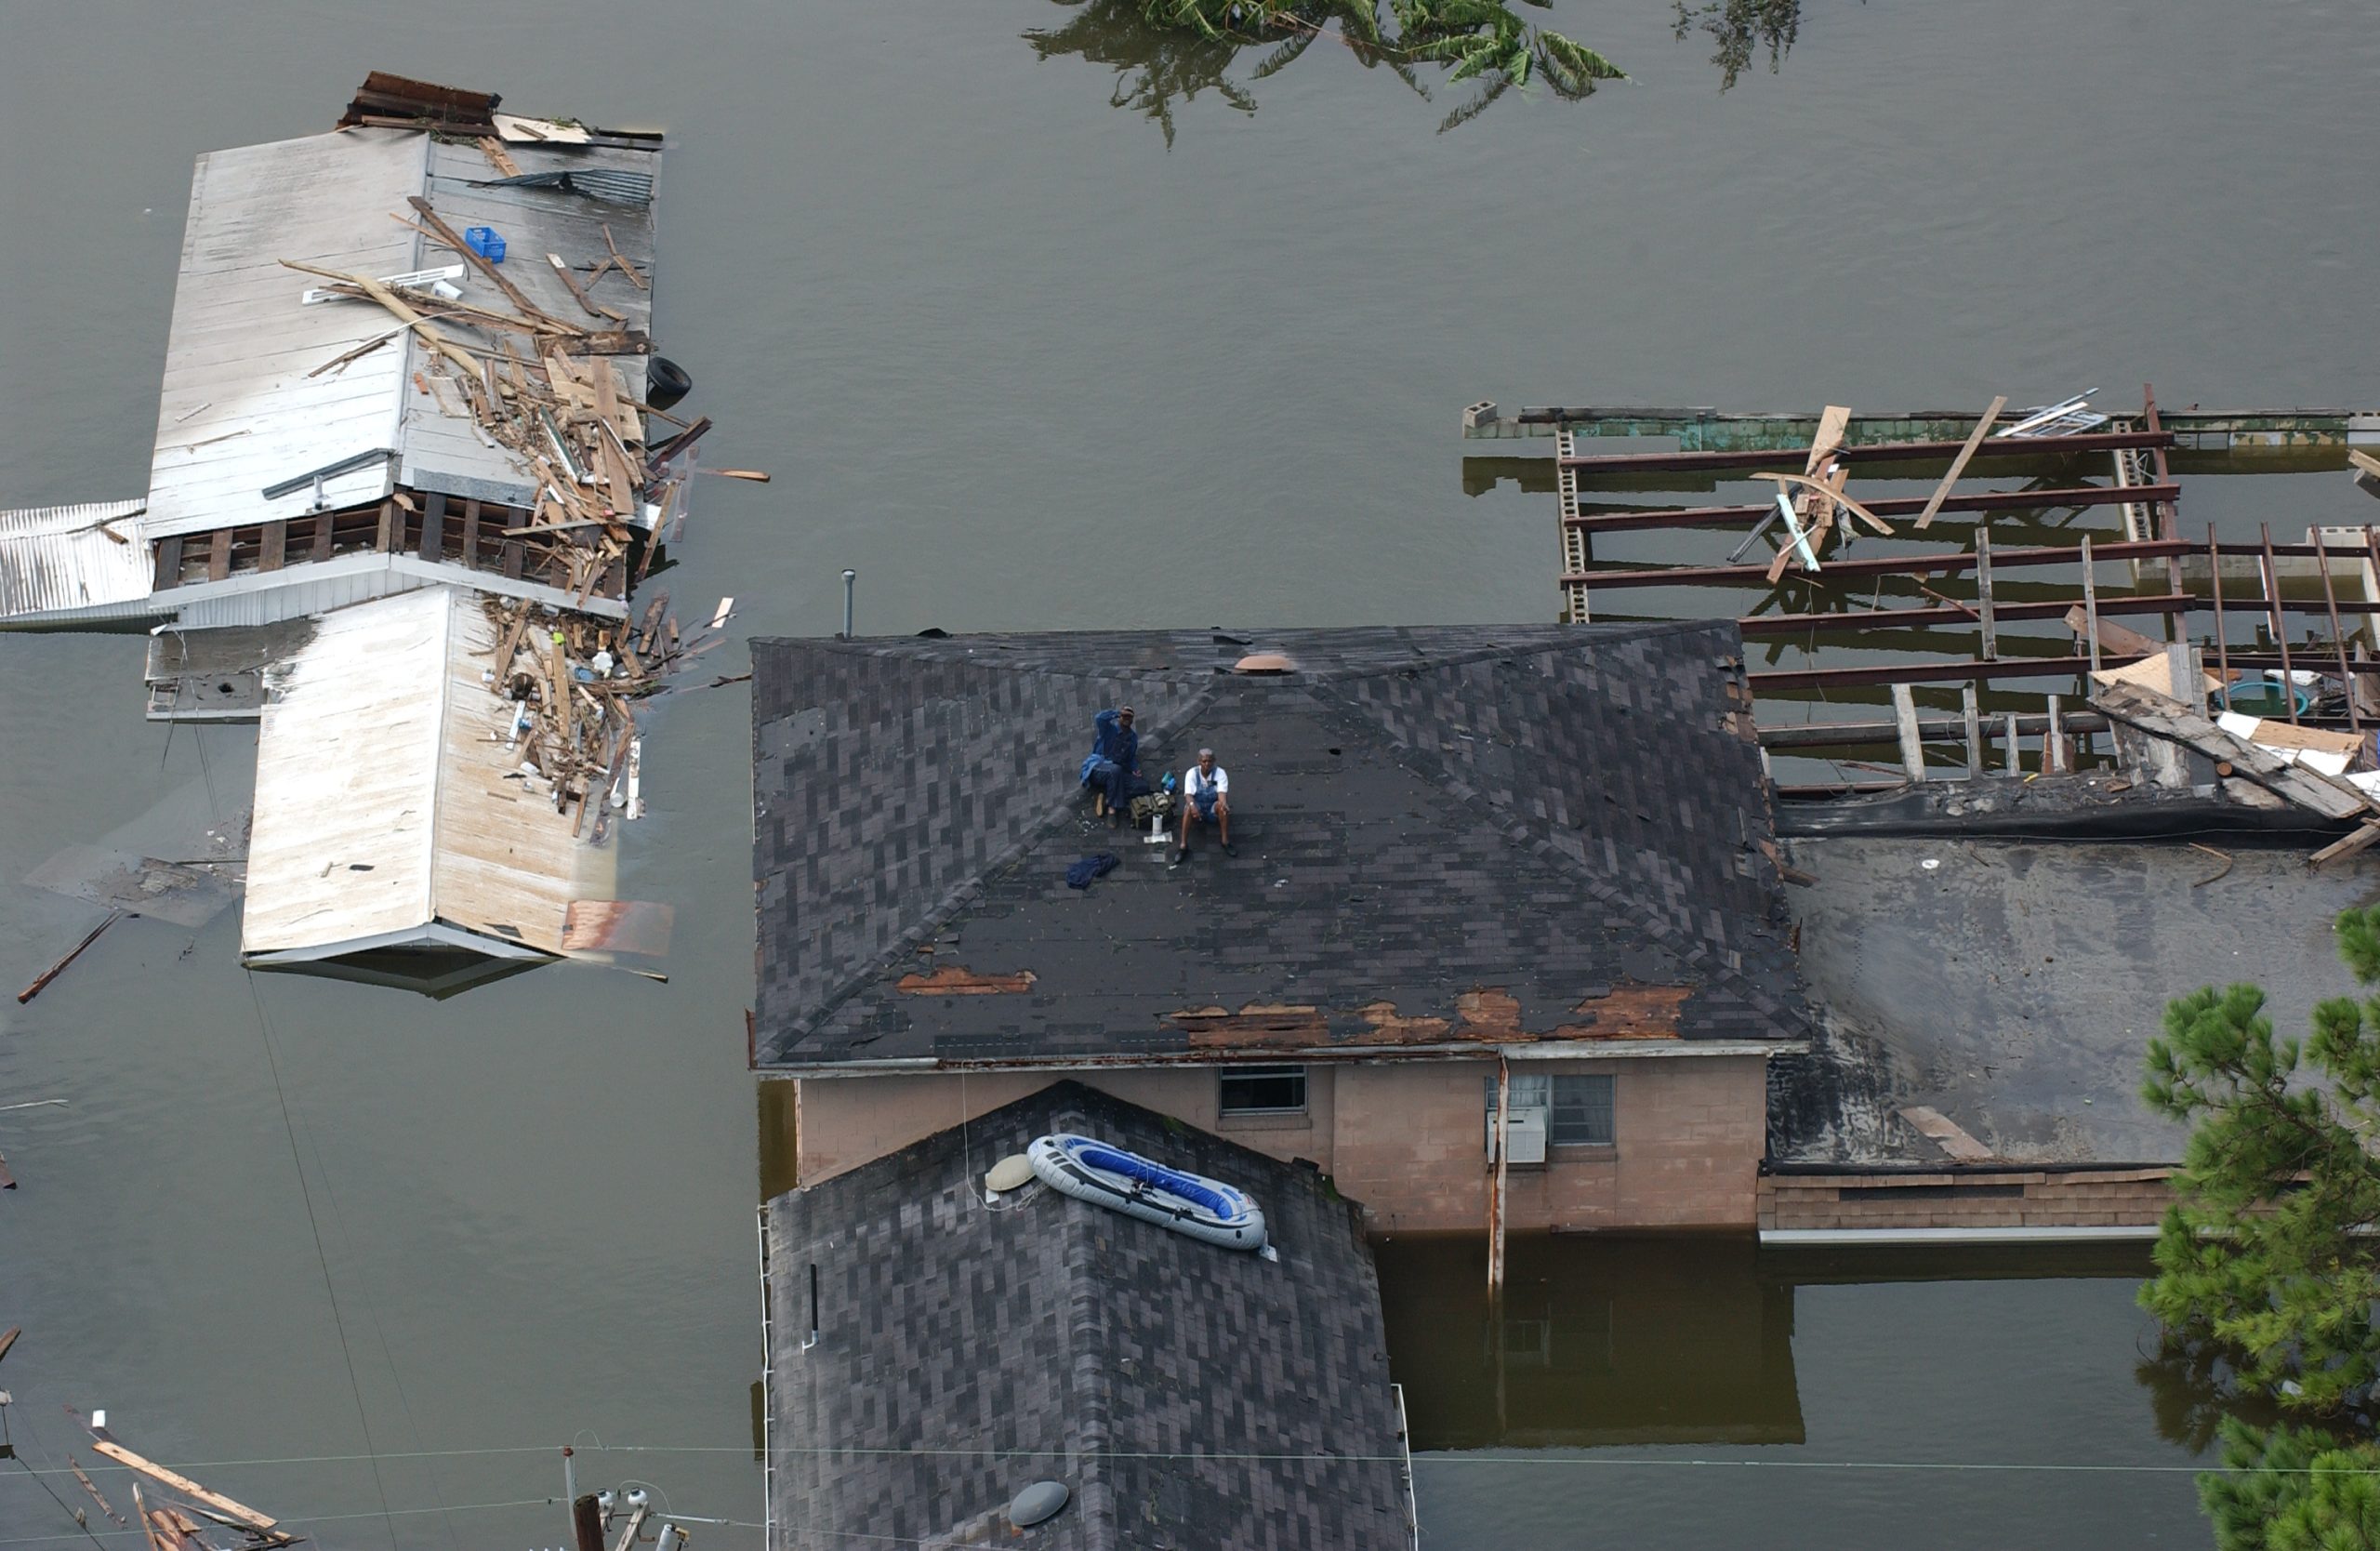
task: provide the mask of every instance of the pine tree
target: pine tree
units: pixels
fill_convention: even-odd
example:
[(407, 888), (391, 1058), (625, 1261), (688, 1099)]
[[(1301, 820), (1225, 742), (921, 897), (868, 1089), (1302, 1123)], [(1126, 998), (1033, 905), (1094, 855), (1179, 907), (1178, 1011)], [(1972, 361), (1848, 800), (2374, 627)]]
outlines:
[[(2380, 1000), (2333, 999), (2317, 1006), (2307, 1040), (2277, 1040), (2257, 988), (2202, 988), (2172, 1003), (2148, 1053), (2144, 1098), (2152, 1109), (2192, 1128), (2155, 1250), (2156, 1273), (2139, 1301), (2163, 1323), (2169, 1342), (2226, 1353), (2239, 1392), (2265, 1395), (2304, 1421), (2264, 1429), (2229, 1418), (2222, 1425), (2224, 1472), (2202, 1476), (2199, 1492), (2224, 1551), (2380, 1551), (2380, 1442), (2373, 1426), (2380, 1378)], [(2335, 927), (2342, 957), (2362, 987), (2380, 983), (2380, 907), (2343, 913)]]

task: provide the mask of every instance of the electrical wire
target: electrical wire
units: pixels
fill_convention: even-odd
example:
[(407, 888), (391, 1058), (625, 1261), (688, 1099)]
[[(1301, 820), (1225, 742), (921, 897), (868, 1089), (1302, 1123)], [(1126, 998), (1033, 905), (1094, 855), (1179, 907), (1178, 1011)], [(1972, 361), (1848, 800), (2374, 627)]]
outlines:
[[(245, 971), (258, 1019), (258, 1024), (283, 1117), (305, 1209), (322, 1272), (351, 1391), (384, 1518), (389, 1510), (387, 1493), (344, 1322), (299, 1151), (295, 1123), (292, 1118), (255, 971)], [(388, 1524), (391, 1551), (398, 1551), (393, 1521)]]

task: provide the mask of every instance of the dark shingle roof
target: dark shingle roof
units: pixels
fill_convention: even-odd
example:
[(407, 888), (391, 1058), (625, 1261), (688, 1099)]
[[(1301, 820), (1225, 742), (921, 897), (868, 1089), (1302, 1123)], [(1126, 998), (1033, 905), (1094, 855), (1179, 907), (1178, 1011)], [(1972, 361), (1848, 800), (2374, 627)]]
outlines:
[[(1098, 633), (869, 641), (765, 640), (754, 642), (760, 1059), (776, 1067), (892, 1060), (1038, 1061), (1552, 1038), (1801, 1039), (1806, 1028), (1776, 868), (1760, 849), (1771, 830), (1732, 624), (1378, 629), (1266, 633), (1254, 643), (1289, 655), (1299, 670), (1276, 677), (1229, 672), (1250, 642), (1208, 633)], [(1097, 710), (1121, 703), (1137, 707), (1145, 774), (1182, 768), (1203, 742), (1231, 773), (1235, 859), (1205, 844), (1183, 869), (1168, 872), (1164, 849), (1091, 822), (1076, 781)], [(1064, 886), (1069, 862), (1105, 850), (1123, 864), (1085, 894)], [(1004, 992), (942, 996), (922, 981), (933, 975), (1006, 976)]]
[[(935, 1544), (1007, 1544), (1002, 1510), (1018, 1490), (1042, 1478), (1064, 1481), (1074, 1499), (1030, 1544), (1051, 1550), (1387, 1547), (1410, 1544), (1396, 1404), (1389, 1383), (1379, 1288), (1355, 1214), (1312, 1169), (1280, 1162), (1072, 1082), (1064, 1082), (767, 1206), (773, 1551), (837, 1551), (871, 1538)], [(987, 1208), (975, 1188), (991, 1163), (1053, 1130), (1085, 1133), (1248, 1189), (1264, 1210), (1280, 1261), (1223, 1250), (1033, 1185)], [(814, 1265), (818, 1290), (813, 1346), (810, 1286)]]

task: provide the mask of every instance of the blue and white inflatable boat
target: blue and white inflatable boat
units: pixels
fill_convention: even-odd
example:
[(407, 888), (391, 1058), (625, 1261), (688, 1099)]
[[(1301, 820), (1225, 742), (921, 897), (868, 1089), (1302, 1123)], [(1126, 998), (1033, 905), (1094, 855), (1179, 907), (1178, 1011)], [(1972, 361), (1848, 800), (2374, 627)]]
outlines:
[(1263, 1212), (1248, 1195), (1228, 1184), (1169, 1167), (1095, 1139), (1070, 1133), (1053, 1133), (1031, 1142), (1026, 1154), (1036, 1176), (1051, 1187), (1075, 1198), (1148, 1221), (1223, 1248), (1263, 1251), (1268, 1236)]

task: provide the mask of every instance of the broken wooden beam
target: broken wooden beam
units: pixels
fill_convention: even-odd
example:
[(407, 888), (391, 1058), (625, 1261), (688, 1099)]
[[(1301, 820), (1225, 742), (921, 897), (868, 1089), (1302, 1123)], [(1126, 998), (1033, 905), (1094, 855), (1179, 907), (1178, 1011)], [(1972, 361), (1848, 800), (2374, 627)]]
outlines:
[(102, 934), (125, 914), (122, 909), (112, 911), (83, 938), (46, 970), (16, 997), (20, 1005), (28, 1003), (53, 981)]
[(96, 1438), (94, 1447), (105, 1456), (218, 1511), (236, 1521), (240, 1526), (268, 1532), (274, 1529), (278, 1521), (225, 1495), (215, 1492), (186, 1477), (149, 1460), (106, 1437)]
[(1949, 470), (1920, 512), (1914, 525), (1920, 532), (1927, 528), (1994, 423), (2006, 402), (2005, 394), (1995, 397), (1961, 449), (1954, 457)]
[(2133, 684), (2118, 683), (2102, 689), (2092, 701), (2112, 720), (2149, 736), (2230, 765), (2238, 776), (2303, 808), (2331, 819), (2373, 818), (2376, 810), (2354, 786), (2295, 763), (2234, 736), (2184, 704)]

